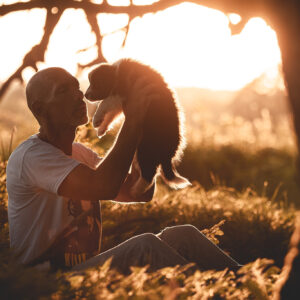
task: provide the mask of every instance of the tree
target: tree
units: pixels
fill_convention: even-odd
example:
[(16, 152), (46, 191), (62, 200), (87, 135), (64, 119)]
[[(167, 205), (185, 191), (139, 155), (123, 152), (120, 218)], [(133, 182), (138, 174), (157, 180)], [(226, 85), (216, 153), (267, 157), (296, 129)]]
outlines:
[[(242, 21), (236, 25), (231, 24), (231, 29), (233, 34), (240, 33), (244, 26), (251, 17), (262, 17), (277, 33), (280, 48), (282, 55), (283, 72), (289, 97), (289, 102), (293, 113), (295, 133), (296, 133), (298, 149), (300, 149), (300, 80), (298, 76), (300, 69), (300, 63), (299, 59), (300, 49), (300, 38), (297, 31), (300, 27), (300, 2), (297, 0), (226, 0), (188, 0), (190, 2), (216, 9), (226, 13), (234, 13), (238, 14), (242, 17)], [(19, 67), (2, 85), (0, 89), (0, 101), (14, 79), (22, 81), (22, 72), (26, 67), (31, 67), (37, 70), (37, 63), (44, 61), (45, 52), (47, 48), (50, 38), (64, 11), (70, 8), (82, 9), (96, 37), (96, 44), (98, 51), (98, 57), (94, 60), (85, 65), (81, 65), (80, 68), (84, 68), (105, 61), (101, 47), (103, 37), (97, 22), (97, 14), (101, 13), (124, 14), (128, 15), (128, 24), (123, 28), (126, 34), (124, 38), (123, 45), (125, 44), (131, 22), (137, 17), (142, 16), (147, 13), (154, 13), (184, 2), (183, 0), (162, 0), (146, 5), (137, 5), (131, 0), (128, 6), (114, 6), (108, 3), (108, 0), (103, 0), (102, 4), (97, 4), (90, 0), (33, 0), (26, 2), (19, 2), (0, 6), (0, 17), (12, 12), (37, 8), (46, 9), (47, 13), (44, 28), (44, 34), (39, 44), (33, 46), (31, 50), (24, 56), (23, 62)]]
[(300, 216), (299, 213), (296, 222), (295, 230), (291, 238), (290, 243), (290, 248), (285, 258), (283, 267), (279, 278), (276, 283), (275, 288), (275, 294), (274, 300), (297, 299), (299, 298), (299, 288), (300, 264)]

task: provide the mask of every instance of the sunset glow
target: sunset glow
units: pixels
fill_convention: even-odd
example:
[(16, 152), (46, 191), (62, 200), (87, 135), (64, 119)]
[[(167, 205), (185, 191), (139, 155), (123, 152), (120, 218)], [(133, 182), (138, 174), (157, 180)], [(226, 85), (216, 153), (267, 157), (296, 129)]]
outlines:
[[(137, 18), (132, 22), (125, 48), (121, 49), (124, 33), (121, 28), (125, 26), (128, 19), (127, 15), (100, 14), (97, 19), (101, 29), (101, 33), (105, 35), (103, 42), (103, 52), (108, 61), (112, 62), (122, 57), (131, 57), (151, 65), (162, 73), (168, 82), (173, 86), (194, 86), (203, 88), (231, 90), (239, 89), (263, 73), (269, 73), (273, 79), (278, 76), (278, 66), (280, 62), (280, 53), (275, 32), (260, 18), (251, 19), (239, 35), (232, 36), (229, 27), (229, 18), (221, 12), (190, 3), (185, 3), (154, 14), (147, 14), (141, 18)], [(86, 63), (96, 57), (95, 37), (91, 32), (90, 26), (86, 21), (84, 13), (79, 10), (68, 10), (64, 14), (53, 34), (46, 55), (46, 62), (40, 64), (39, 68), (51, 66), (61, 66), (75, 75), (77, 70), (76, 62)], [(6, 42), (1, 45), (0, 65), (1, 63), (0, 80), (3, 80), (17, 68), (21, 62), (24, 55), (34, 44), (38, 43), (42, 36), (45, 16), (45, 11), (38, 9), (27, 12), (21, 12), (10, 14), (0, 19), (0, 27), (8, 29), (0, 31), (0, 39)], [(229, 15), (231, 22), (235, 23), (239, 21), (239, 15)], [(27, 69), (24, 73), (25, 79), (31, 76), (33, 71)], [(16, 26), (16, 19), (22, 26)]]

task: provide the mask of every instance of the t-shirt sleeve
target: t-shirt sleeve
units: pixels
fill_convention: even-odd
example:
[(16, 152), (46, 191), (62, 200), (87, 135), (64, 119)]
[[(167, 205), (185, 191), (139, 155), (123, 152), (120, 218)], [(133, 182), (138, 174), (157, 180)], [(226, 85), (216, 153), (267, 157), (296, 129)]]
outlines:
[(40, 188), (49, 192), (57, 194), (58, 189), (60, 185), (66, 177), (74, 168), (81, 163), (66, 155), (60, 150), (54, 147), (41, 147), (33, 146), (27, 150), (24, 156), (22, 166), (22, 177), (26, 182), (27, 184), (37, 188)]

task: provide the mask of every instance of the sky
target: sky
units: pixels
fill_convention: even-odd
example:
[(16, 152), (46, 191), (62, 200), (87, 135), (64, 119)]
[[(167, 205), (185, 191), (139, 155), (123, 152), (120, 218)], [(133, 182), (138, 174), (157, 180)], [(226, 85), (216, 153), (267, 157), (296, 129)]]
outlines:
[[(205, 88), (217, 90), (237, 90), (263, 74), (272, 82), (278, 82), (281, 59), (276, 34), (262, 19), (258, 18), (251, 19), (240, 34), (232, 36), (229, 27), (229, 17), (221, 12), (191, 3), (184, 3), (154, 14), (147, 14), (141, 18), (136, 18), (131, 25), (125, 48), (121, 48), (124, 31), (122, 30), (128, 19), (127, 15), (98, 14), (98, 23), (105, 37), (103, 43), (103, 54), (110, 63), (122, 57), (132, 57), (150, 65), (160, 71), (170, 85), (177, 87), (181, 86)], [(64, 13), (51, 38), (46, 55), (46, 62), (38, 64), (39, 69), (51, 66), (62, 66), (75, 76), (77, 69), (76, 62), (85, 63), (96, 57), (95, 39), (82, 11), (70, 9)], [(45, 10), (35, 9), (30, 11), (12, 13), (0, 18), (0, 40), (2, 41), (0, 51), (0, 81), (5, 80), (21, 63), (24, 55), (35, 44), (39, 42), (42, 36), (45, 17)], [(27, 70), (22, 74), (27, 81), (32, 75), (34, 70)], [(233, 21), (238, 20), (238, 16), (231, 16)]]

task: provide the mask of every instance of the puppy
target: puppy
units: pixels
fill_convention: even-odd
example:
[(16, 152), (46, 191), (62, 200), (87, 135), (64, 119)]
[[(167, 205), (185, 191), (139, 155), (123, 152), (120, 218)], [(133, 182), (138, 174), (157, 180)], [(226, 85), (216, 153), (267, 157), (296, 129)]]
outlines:
[(140, 177), (130, 192), (134, 196), (138, 196), (145, 192), (154, 184), (155, 176), (160, 166), (160, 174), (166, 183), (173, 188), (183, 188), (191, 184), (186, 178), (179, 175), (174, 165), (179, 161), (184, 146), (183, 125), (183, 117), (178, 105), (174, 92), (168, 87), (163, 78), (159, 73), (150, 67), (132, 59), (122, 59), (113, 64), (102, 64), (89, 73), (89, 77), (90, 85), (86, 92), (85, 97), (91, 101), (97, 101), (102, 100), (98, 106), (93, 119), (93, 126), (98, 129), (98, 136), (103, 135), (112, 123), (122, 112), (122, 102), (126, 100), (133, 83), (141, 76), (147, 78), (150, 82), (155, 84), (157, 91), (154, 92), (160, 96), (151, 99), (144, 122), (143, 129), (143, 135), (137, 150), (132, 167), (136, 168), (139, 171)]

